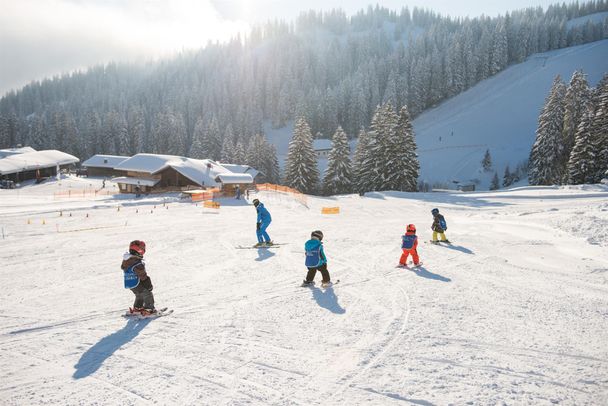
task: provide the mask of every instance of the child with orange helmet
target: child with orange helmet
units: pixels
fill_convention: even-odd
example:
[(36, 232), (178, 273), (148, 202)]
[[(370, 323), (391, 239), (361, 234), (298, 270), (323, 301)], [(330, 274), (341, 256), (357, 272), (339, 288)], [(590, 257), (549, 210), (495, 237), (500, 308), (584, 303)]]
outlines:
[(409, 224), (406, 229), (406, 234), (402, 236), (402, 253), (401, 257), (399, 261), (399, 265), (403, 266), (407, 266), (407, 259), (411, 253), (413, 260), (415, 266), (420, 265), (419, 257), (417, 251), (418, 240), (416, 234), (416, 228), (414, 224)]

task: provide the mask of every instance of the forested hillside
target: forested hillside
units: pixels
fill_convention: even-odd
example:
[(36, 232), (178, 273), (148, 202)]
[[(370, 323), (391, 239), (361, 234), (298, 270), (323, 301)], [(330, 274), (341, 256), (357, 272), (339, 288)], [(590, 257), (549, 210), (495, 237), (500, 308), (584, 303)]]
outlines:
[(398, 112), (405, 104), (414, 117), (423, 111), (522, 60), (531, 54), (594, 41), (608, 37), (608, 19), (590, 20), (583, 24), (567, 24), (571, 20), (608, 9), (608, 2), (601, 1), (520, 10), (494, 18), (456, 19), (419, 9), (394, 11), (375, 6), (350, 17), (341, 11), (303, 13), (295, 22), (274, 21), (254, 28), (247, 38), (236, 38), (227, 44), (210, 44), (203, 49), (158, 62), (136, 65), (114, 63), (30, 84), (19, 91), (7, 94), (0, 101), (0, 148), (25, 143), (36, 148), (57, 148), (84, 158), (96, 153), (132, 154), (140, 151), (177, 154), (220, 159), (223, 151), (240, 150), (233, 160), (246, 159), (253, 135), (262, 133), (265, 119), (276, 129), (299, 117), (305, 118), (313, 133), (329, 139), (340, 125), (351, 139), (363, 128), (369, 128), (376, 106), (388, 101)]

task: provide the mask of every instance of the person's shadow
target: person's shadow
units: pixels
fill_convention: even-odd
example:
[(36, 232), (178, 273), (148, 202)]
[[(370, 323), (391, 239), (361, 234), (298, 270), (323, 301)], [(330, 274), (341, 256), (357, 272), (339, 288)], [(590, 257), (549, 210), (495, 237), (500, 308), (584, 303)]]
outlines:
[(338, 299), (334, 292), (332, 286), (325, 289), (315, 288), (312, 288), (313, 296), (319, 306), (327, 309), (333, 313), (338, 314), (343, 314), (347, 311), (339, 305)]
[(264, 248), (259, 248), (257, 249), (258, 257), (254, 260), (260, 262), (275, 256), (275, 253), (270, 250), (272, 249)]
[(129, 319), (127, 323), (122, 329), (103, 338), (97, 343), (87, 350), (81, 357), (75, 366), (76, 370), (73, 375), (74, 380), (84, 378), (94, 373), (100, 368), (104, 361), (125, 344), (132, 340), (147, 326), (151, 319)]
[(425, 268), (421, 266), (416, 268), (412, 268), (413, 272), (417, 275), (428, 279), (436, 280), (444, 282), (451, 282), (451, 279), (431, 272), (429, 271)]

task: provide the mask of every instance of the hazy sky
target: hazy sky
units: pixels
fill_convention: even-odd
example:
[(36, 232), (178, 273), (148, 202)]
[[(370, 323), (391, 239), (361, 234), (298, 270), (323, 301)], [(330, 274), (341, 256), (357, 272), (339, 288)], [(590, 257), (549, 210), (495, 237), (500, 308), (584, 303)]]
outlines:
[(239, 32), (247, 32), (252, 24), (275, 18), (291, 20), (302, 10), (341, 8), (350, 16), (370, 4), (378, 4), (398, 11), (407, 5), (411, 8), (415, 6), (430, 8), (440, 13), (455, 16), (497, 15), (509, 10), (539, 5), (546, 6), (558, 0), (513, 0), (505, 1), (483, 0), (381, 0), (377, 1), (361, 0), (340, 1), (332, 0), (81, 0), (0, 0), (0, 95), (34, 80), (109, 61), (125, 61), (165, 56), (184, 49), (200, 48), (210, 40), (225, 40)]

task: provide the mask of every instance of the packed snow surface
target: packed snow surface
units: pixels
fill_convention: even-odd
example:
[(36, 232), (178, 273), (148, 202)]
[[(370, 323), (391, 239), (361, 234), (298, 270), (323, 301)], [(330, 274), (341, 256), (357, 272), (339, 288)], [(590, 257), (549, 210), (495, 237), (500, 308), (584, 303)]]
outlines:
[[(101, 180), (66, 178), (53, 182), (0, 191), (0, 307), (0, 405), (67, 404), (138, 404), (213, 405), (229, 404), (314, 405), (405, 404), (607, 404), (608, 391), (608, 186), (518, 188), (496, 193), (372, 193), (364, 197), (308, 198), (307, 207), (285, 194), (257, 193), (274, 218), (268, 232), (281, 248), (240, 250), (234, 247), (255, 243), (255, 209), (245, 201), (225, 198), (219, 210), (203, 208), (168, 195), (138, 199), (86, 193), (101, 186)], [(146, 262), (158, 307), (170, 306), (174, 314), (154, 320), (127, 320), (121, 316), (133, 300), (133, 294), (123, 288), (120, 262), (130, 240), (143, 239), (147, 244)], [(303, 245), (314, 229), (322, 229), (332, 279), (342, 281), (329, 289), (299, 287), (305, 275)], [(423, 267), (416, 269), (395, 268), (400, 255), (400, 236), (409, 222), (417, 225)], [(436, 207), (445, 215), (452, 246), (429, 245), (432, 208)], [(340, 206), (340, 215), (319, 214), (325, 206)], [(77, 190), (67, 200), (55, 191)]]

